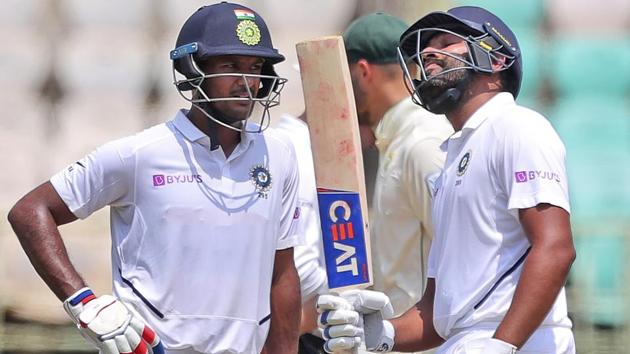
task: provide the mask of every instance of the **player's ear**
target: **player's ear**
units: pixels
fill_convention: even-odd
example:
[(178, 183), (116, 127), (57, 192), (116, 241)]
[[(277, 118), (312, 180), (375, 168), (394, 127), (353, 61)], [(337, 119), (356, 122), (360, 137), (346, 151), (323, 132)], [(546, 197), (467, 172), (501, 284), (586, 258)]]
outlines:
[(506, 60), (507, 60), (506, 56), (502, 55), (496, 55), (492, 57), (491, 63), (493, 71), (497, 71), (505, 67)]
[(356, 62), (359, 76), (364, 80), (366, 79), (370, 80), (372, 78), (373, 74), (372, 66), (371, 65), (368, 61), (364, 59), (361, 59)]

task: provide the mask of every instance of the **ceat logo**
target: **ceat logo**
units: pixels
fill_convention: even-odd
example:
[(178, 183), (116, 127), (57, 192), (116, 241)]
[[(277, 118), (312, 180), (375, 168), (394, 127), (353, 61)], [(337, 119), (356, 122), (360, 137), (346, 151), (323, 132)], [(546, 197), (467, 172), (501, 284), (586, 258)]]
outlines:
[[(335, 260), (337, 272), (343, 272), (350, 271), (354, 277), (358, 275), (358, 267), (355, 247), (339, 242), (340, 240), (353, 239), (354, 237), (354, 229), (351, 220), (352, 212), (349, 204), (343, 200), (337, 200), (330, 205), (329, 212), (329, 217), (332, 222), (331, 231), (334, 248), (342, 252)], [(341, 209), (341, 217), (336, 216), (338, 209)]]
[(318, 203), (322, 234), (322, 243), (329, 288), (334, 289), (349, 286), (370, 284), (369, 266), (370, 267), (367, 249), (367, 241), (365, 237), (369, 237), (365, 231), (366, 227), (363, 221), (361, 203), (358, 193), (353, 191), (343, 191), (318, 188)]

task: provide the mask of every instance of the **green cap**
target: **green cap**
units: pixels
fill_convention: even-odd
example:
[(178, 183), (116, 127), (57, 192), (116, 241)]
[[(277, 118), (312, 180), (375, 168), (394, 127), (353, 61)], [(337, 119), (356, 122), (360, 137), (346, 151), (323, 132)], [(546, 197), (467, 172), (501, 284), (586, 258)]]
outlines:
[(385, 13), (379, 12), (360, 17), (352, 22), (343, 34), (344, 43), (346, 50), (347, 57), (350, 62), (355, 62), (360, 59), (364, 59), (371, 63), (380, 64), (393, 63), (398, 61), (397, 47), (399, 43), (400, 36), (409, 26), (401, 19)]

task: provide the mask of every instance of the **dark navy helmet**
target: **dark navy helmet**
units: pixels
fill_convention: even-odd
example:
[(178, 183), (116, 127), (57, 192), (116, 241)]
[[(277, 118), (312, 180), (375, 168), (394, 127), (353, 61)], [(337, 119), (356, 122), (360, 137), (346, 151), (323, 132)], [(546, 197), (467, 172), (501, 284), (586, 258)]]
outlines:
[[(286, 58), (274, 48), (269, 30), (263, 18), (255, 11), (245, 6), (233, 3), (222, 2), (200, 8), (188, 18), (181, 29), (176, 42), (176, 47), (170, 52), (170, 57), (173, 62), (174, 83), (182, 96), (194, 104), (201, 104), (236, 99), (224, 97), (208, 97), (201, 87), (204, 79), (219, 75), (242, 76), (244, 81), (249, 77), (260, 78), (261, 86), (256, 95), (250, 94), (250, 101), (262, 104), (265, 109), (264, 115), (268, 114), (267, 109), (279, 103), (279, 94), (286, 80), (277, 76), (273, 66)], [(211, 73), (204, 73), (198, 63), (211, 57), (233, 55), (259, 57), (264, 59), (261, 74), (256, 75), (237, 73), (212, 75)], [(181, 91), (192, 91), (196, 93), (191, 96), (185, 96)], [(179, 79), (175, 73), (183, 75), (185, 79)]]
[[(401, 35), (399, 46), (399, 58), (403, 67), (403, 71), (408, 72), (407, 66), (414, 63), (419, 66), (418, 79), (408, 77), (413, 97), (417, 99), (418, 95), (418, 85), (425, 81), (430, 80), (425, 71), (421, 53), (426, 47), (430, 39), (438, 33), (448, 33), (458, 36), (466, 41), (468, 48), (468, 58), (462, 58), (443, 51), (436, 51), (464, 62), (465, 66), (458, 69), (468, 69), (484, 73), (491, 73), (499, 71), (506, 71), (508, 79), (505, 89), (517, 97), (519, 92), (522, 79), (522, 59), (519, 45), (515, 35), (503, 21), (490, 12), (482, 8), (473, 6), (463, 6), (453, 8), (445, 12), (440, 11), (427, 14), (412, 25)], [(499, 70), (492, 68), (492, 62), (504, 62)], [(445, 74), (442, 72), (436, 75)]]

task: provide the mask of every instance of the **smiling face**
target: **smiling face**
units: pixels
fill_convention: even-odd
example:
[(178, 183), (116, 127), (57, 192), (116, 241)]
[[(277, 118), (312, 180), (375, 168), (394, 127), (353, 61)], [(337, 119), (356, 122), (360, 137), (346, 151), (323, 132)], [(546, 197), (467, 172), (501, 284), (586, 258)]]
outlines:
[(232, 123), (246, 119), (250, 116), (254, 104), (253, 100), (257, 95), (261, 85), (261, 78), (256, 75), (261, 75), (264, 59), (257, 57), (233, 55), (228, 55), (224, 56), (218, 56), (209, 58), (199, 63), (202, 70), (206, 75), (217, 75), (219, 76), (209, 77), (204, 80), (202, 87), (209, 99), (221, 99), (225, 98), (228, 100), (221, 100), (210, 103), (212, 109), (220, 114), (222, 119), (229, 120), (225, 123)]

